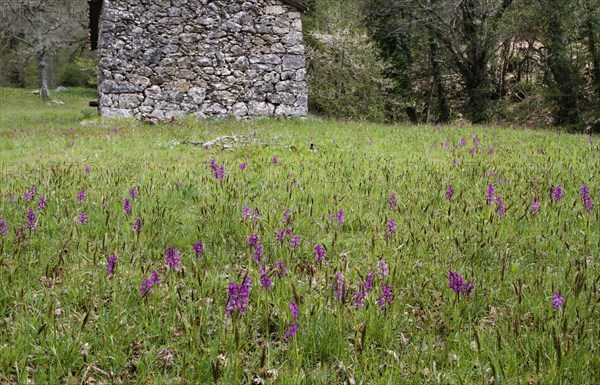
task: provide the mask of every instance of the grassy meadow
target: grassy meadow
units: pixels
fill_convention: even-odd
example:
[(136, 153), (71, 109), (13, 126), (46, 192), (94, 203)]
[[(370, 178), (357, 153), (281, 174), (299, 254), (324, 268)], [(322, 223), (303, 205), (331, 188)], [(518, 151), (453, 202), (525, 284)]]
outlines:
[[(96, 95), (83, 89), (55, 97), (64, 101), (62, 105), (45, 104), (26, 91), (0, 88), (0, 384), (577, 384), (600, 383), (600, 305), (600, 138), (525, 127), (469, 126), (390, 126), (309, 119), (202, 122), (191, 119), (154, 126), (128, 120), (100, 120), (86, 103)], [(202, 144), (224, 136), (229, 137), (207, 146)]]

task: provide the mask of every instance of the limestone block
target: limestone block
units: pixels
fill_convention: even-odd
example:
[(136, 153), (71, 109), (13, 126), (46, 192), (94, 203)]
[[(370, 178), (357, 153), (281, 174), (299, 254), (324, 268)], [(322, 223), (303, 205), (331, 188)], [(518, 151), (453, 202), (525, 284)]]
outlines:
[(196, 105), (201, 105), (204, 101), (206, 97), (206, 88), (202, 87), (193, 87), (189, 89), (188, 94)]
[(142, 95), (138, 94), (120, 94), (119, 99), (119, 108), (124, 109), (131, 109), (139, 107), (144, 99)]
[(284, 7), (279, 5), (274, 5), (276, 6), (266, 6), (265, 11), (266, 14), (275, 15), (280, 15), (284, 13), (285, 13), (285, 11)]
[(130, 93), (134, 92), (137, 90), (136, 86), (130, 83), (113, 81), (114, 80), (106, 80), (101, 83), (99, 88), (101, 93), (105, 94), (109, 94)]
[(263, 116), (272, 115), (275, 109), (274, 105), (270, 103), (252, 101), (248, 103), (249, 115), (254, 116)]
[(283, 55), (283, 69), (284, 71), (301, 69), (306, 67), (306, 60), (304, 56), (300, 55)]
[(100, 114), (103, 116), (113, 118), (125, 118), (132, 117), (134, 112), (130, 109), (108, 108), (102, 108), (101, 106), (100, 110)]
[(232, 111), (234, 115), (238, 117), (242, 117), (247, 115), (249, 111), (248, 108), (245, 103), (239, 102), (235, 104), (234, 104), (232, 108)]
[(133, 74), (127, 76), (127, 80), (132, 84), (135, 85), (138, 90), (138, 91), (142, 91), (150, 85), (150, 79), (146, 77)]

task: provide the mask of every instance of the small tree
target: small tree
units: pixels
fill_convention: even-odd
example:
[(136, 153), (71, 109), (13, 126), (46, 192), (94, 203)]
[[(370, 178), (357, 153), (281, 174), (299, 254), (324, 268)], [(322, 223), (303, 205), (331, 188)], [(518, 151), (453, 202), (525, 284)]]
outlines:
[(85, 13), (86, 2), (67, 0), (14, 0), (0, 3), (0, 28), (4, 34), (19, 42), (19, 54), (27, 58), (35, 57), (38, 66), (40, 93), (44, 100), (49, 99), (47, 68), (48, 56), (60, 48), (67, 47), (75, 43), (80, 43), (86, 38), (84, 18), (80, 16)]

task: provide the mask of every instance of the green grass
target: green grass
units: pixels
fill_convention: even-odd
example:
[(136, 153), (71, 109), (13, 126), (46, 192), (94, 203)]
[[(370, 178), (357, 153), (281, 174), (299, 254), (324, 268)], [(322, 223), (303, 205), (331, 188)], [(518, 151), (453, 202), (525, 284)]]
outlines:
[[(0, 217), (7, 222), (8, 233), (0, 236), (0, 383), (112, 383), (249, 383), (261, 377), (268, 383), (451, 384), (594, 384), (600, 379), (599, 250), (600, 239), (598, 159), (598, 139), (539, 130), (472, 127), (385, 126), (314, 119), (201, 122), (189, 119), (167, 125), (150, 126), (127, 120), (101, 120), (91, 117), (86, 103), (96, 96), (82, 91), (60, 106), (40, 104), (31, 94), (0, 88), (0, 159), (2, 170), (0, 189)], [(246, 274), (252, 283), (246, 317), (225, 315), (229, 282), (241, 283)], [(367, 296), (364, 308), (355, 309), (351, 303), (354, 291), (381, 259), (389, 263), (389, 277), (381, 279), (375, 274), (373, 291)], [(252, 233), (259, 234), (266, 266), (274, 283), (272, 291), (261, 291), (258, 267), (245, 243)], [(448, 286), (447, 270), (458, 271), (476, 285), (470, 300), (456, 296)], [(276, 232), (284, 227), (284, 210), (290, 210), (294, 233), (302, 240), (296, 251), (277, 241)], [(244, 135), (249, 138), (231, 148), (192, 146), (181, 141), (205, 142), (223, 135)], [(288, 324), (294, 321), (288, 305), (298, 299), (300, 332), (288, 342), (283, 338)], [(164, 251), (172, 243), (181, 253), (181, 268), (176, 271), (166, 267)], [(499, 216), (496, 204), (486, 204), (486, 189), (491, 182), (505, 203), (506, 215)], [(162, 276), (152, 295), (141, 296), (140, 284), (154, 269)], [(348, 295), (342, 303), (333, 295), (336, 272), (344, 273)], [(377, 302), (383, 282), (393, 286), (394, 300), (381, 310)], [(123, 201), (134, 186), (140, 191), (129, 216), (123, 212)], [(20, 241), (17, 229), (25, 226), (30, 207), (37, 213), (37, 232), (24, 228)], [(594, 207), (586, 213), (580, 194), (581, 185), (588, 184)], [(548, 194), (551, 185), (562, 185), (564, 200), (551, 203)], [(276, 261), (285, 261), (289, 275), (278, 279), (271, 268)], [(563, 309), (552, 310), (552, 295), (558, 290), (567, 298)], [(209, 165), (213, 159), (227, 171), (224, 180), (214, 178)], [(109, 255), (119, 255), (114, 277), (107, 278), (106, 267)], [(313, 254), (316, 242), (326, 246), (326, 259), (318, 265)], [(261, 216), (252, 223), (241, 218), (244, 204)], [(203, 259), (196, 259), (191, 246), (200, 239), (204, 244)], [(389, 219), (394, 219), (398, 227), (391, 237), (383, 236)], [(31, 202), (22, 196), (34, 184), (38, 193)], [(137, 217), (144, 221), (139, 237), (131, 227)], [(475, 155), (470, 153), (474, 135), (482, 141)], [(48, 202), (41, 214), (37, 209), (39, 194)], [(539, 200), (540, 213), (530, 214), (531, 201)], [(444, 199), (448, 184), (456, 190), (451, 200)], [(76, 218), (85, 211), (89, 223), (81, 225)], [(392, 210), (387, 198), (393, 193), (398, 205)], [(337, 211), (345, 211), (345, 222), (337, 224)], [(76, 200), (79, 190), (85, 189), (86, 202)], [(439, 148), (448, 138), (452, 151)]]

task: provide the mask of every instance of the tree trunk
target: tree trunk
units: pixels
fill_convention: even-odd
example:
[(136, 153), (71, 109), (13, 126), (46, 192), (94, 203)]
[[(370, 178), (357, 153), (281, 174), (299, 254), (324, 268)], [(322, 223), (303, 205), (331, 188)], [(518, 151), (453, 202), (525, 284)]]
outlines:
[(393, 85), (388, 94), (393, 102), (387, 107), (392, 119), (398, 118), (394, 106), (397, 102), (405, 105), (404, 111), (412, 124), (418, 123), (417, 109), (415, 107), (415, 98), (413, 81), (411, 72), (414, 62), (412, 47), (413, 34), (410, 28), (405, 27), (411, 24), (412, 16), (407, 6), (391, 8), (390, 0), (372, 0), (365, 3), (364, 9), (367, 15), (366, 20), (368, 30), (377, 43), (382, 58), (389, 64), (383, 73), (391, 80)]
[(49, 95), (47, 75), (47, 70), (46, 55), (43, 51), (37, 55), (39, 68), (40, 91), (40, 95), (44, 101), (49, 100)]
[(467, 0), (462, 3), (463, 30), (467, 40), (466, 54), (467, 62), (462, 71), (468, 97), (467, 108), (467, 112), (470, 120), (474, 123), (480, 123), (488, 120), (488, 113), (491, 97), (488, 85), (489, 79), (487, 66), (488, 62), (488, 51), (490, 48), (484, 40), (483, 21), (476, 18), (477, 1), (471, 0)]
[(438, 47), (432, 33), (431, 33), (429, 46), (430, 50), (430, 61), (432, 72), (434, 86), (437, 104), (438, 115), (437, 120), (438, 123), (447, 123), (450, 118), (450, 110), (442, 77), (440, 67), (438, 61)]
[(467, 101), (467, 112), (469, 119), (472, 123), (479, 123), (486, 122), (489, 118), (489, 111), (491, 98), (489, 89), (488, 88), (488, 81), (487, 68), (482, 68), (477, 65), (465, 78), (465, 82), (468, 100)]
[(600, 49), (596, 36), (597, 23), (596, 14), (589, 0), (586, 0), (585, 4), (587, 13), (587, 19), (585, 24), (585, 28), (588, 40), (588, 46), (592, 60), (592, 83), (598, 99), (597, 107), (600, 112)]
[(579, 112), (579, 81), (576, 69), (572, 62), (568, 49), (565, 35), (564, 26), (560, 16), (566, 11), (563, 0), (547, 0), (549, 12), (547, 19), (548, 41), (546, 45), (548, 52), (548, 66), (553, 78), (557, 94), (555, 98), (558, 107), (557, 114), (557, 123), (567, 125), (573, 127), (580, 128), (581, 124), (581, 118)]

